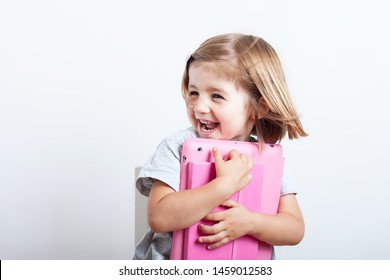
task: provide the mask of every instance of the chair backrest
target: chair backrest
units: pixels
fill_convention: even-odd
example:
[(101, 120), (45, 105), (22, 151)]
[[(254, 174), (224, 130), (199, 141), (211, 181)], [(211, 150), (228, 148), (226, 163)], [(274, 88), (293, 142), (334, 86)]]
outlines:
[[(134, 241), (136, 246), (148, 229), (149, 228), (147, 220), (147, 204), (148, 198), (141, 194), (140, 193), (134, 185), (135, 195), (135, 226)], [(135, 170), (135, 179), (136, 179), (141, 169), (141, 167), (136, 167)]]

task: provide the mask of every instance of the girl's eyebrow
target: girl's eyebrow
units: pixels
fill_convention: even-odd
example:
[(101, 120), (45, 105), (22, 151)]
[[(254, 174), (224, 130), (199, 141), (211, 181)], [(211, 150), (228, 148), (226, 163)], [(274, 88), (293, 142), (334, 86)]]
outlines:
[(189, 90), (190, 88), (194, 89), (198, 89), (197, 88), (196, 86), (192, 84), (188, 84), (188, 86)]
[[(208, 92), (218, 92), (222, 93), (225, 92), (222, 88), (211, 86), (207, 86), (205, 90)], [(197, 90), (197, 89), (196, 85), (190, 84), (188, 86), (189, 89)]]
[(220, 94), (226, 97), (230, 95), (231, 94), (222, 87), (218, 87), (210, 86), (206, 88), (206, 92), (210, 93), (211, 94)]
[(210, 86), (212, 87), (207, 87), (206, 90), (210, 92), (224, 92), (223, 89), (216, 87), (214, 87)]

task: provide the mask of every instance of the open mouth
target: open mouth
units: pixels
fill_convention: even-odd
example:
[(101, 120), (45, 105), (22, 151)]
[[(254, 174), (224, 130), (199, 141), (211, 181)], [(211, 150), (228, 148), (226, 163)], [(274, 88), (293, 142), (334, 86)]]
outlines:
[(201, 127), (202, 130), (205, 131), (212, 131), (217, 128), (220, 124), (221, 123), (208, 121), (203, 120), (199, 120)]

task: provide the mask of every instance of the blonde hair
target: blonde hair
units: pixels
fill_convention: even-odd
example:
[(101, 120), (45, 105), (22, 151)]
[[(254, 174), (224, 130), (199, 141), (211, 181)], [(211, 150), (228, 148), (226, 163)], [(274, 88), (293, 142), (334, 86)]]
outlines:
[(188, 87), (189, 79), (189, 68), (192, 63), (199, 62), (204, 68), (209, 68), (222, 77), (233, 81), (237, 87), (242, 89), (249, 93), (251, 107), (258, 116), (253, 129), (252, 134), (256, 136), (259, 143), (274, 143), (278, 142), (288, 133), (289, 139), (296, 139), (307, 135), (302, 126), (297, 113), (291, 99), (287, 86), (281, 63), (274, 49), (265, 41), (258, 37), (234, 33), (221, 35), (211, 38), (202, 43), (199, 47), (190, 57), (187, 62), (182, 81), (182, 93), (185, 100), (189, 93)]

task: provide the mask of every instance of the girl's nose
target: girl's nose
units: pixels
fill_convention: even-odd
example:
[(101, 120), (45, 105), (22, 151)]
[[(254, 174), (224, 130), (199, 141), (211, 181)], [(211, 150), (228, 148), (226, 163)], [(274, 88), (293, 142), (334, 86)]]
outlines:
[(209, 113), (210, 111), (210, 107), (206, 99), (205, 101), (204, 98), (199, 98), (195, 104), (194, 103), (193, 111), (196, 113)]
[(197, 102), (194, 107), (193, 110), (196, 113), (202, 114), (209, 113), (210, 111), (210, 109), (207, 103), (205, 102), (200, 102), (202, 101), (198, 102)]

